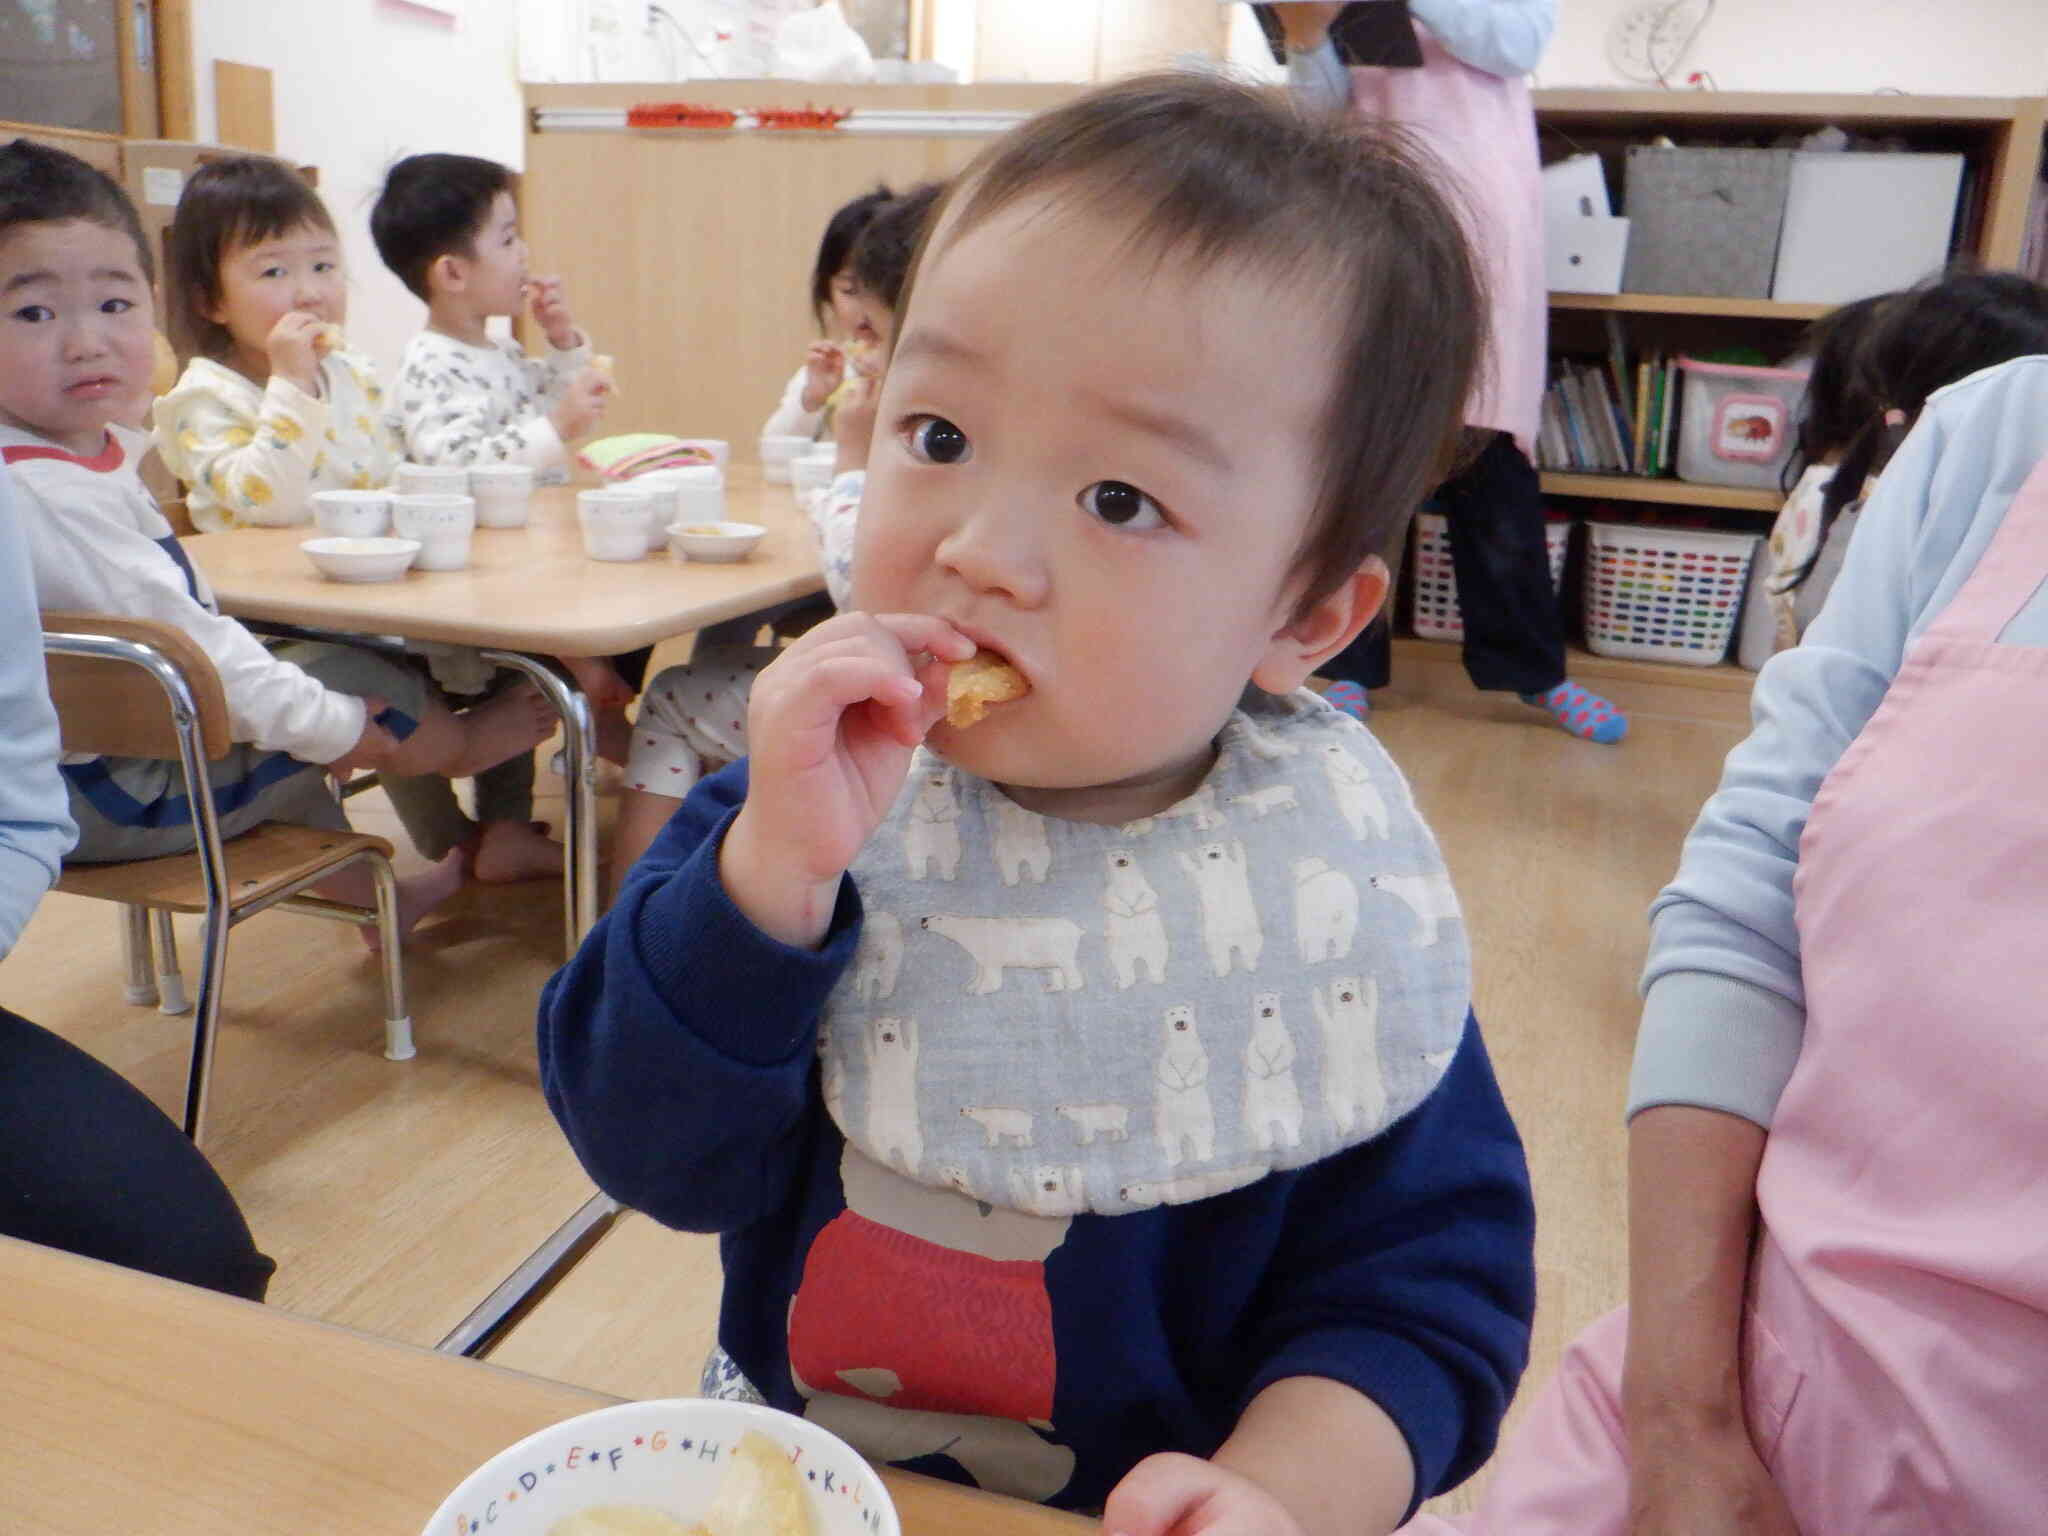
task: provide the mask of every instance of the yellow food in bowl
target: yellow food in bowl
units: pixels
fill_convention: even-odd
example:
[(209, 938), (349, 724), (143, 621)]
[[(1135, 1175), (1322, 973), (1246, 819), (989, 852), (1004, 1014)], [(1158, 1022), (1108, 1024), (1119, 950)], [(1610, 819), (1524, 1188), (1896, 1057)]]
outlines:
[(748, 1430), (737, 1443), (716, 1495), (700, 1521), (693, 1525), (663, 1511), (636, 1505), (596, 1506), (565, 1517), (552, 1525), (547, 1536), (814, 1536), (816, 1525), (801, 1478), (782, 1447), (767, 1435)]

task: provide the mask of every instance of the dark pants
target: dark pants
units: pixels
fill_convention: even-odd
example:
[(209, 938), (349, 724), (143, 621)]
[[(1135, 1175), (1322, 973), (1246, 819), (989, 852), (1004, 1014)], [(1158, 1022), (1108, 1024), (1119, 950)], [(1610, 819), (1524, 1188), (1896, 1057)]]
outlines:
[(205, 1157), (160, 1110), (123, 1078), (69, 1042), (0, 1008), (0, 1233), (261, 1302), (276, 1265), (259, 1251), (233, 1197)]
[[(1494, 433), (1472, 464), (1437, 490), (1438, 507), (1445, 515), (1464, 629), (1463, 662), (1474, 685), (1481, 690), (1544, 693), (1565, 679), (1563, 625), (1549, 568), (1538, 474), (1508, 433)], [(1390, 676), (1389, 625), (1378, 621), (1321, 669), (1322, 674), (1376, 688), (1386, 686)]]

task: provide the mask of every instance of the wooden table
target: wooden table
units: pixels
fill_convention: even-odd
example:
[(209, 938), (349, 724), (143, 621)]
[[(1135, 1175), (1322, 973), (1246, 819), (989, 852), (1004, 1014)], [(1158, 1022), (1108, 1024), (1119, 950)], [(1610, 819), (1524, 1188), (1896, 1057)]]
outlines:
[[(322, 1536), (413, 1536), (470, 1470), (532, 1431), (615, 1400), (581, 1389), (354, 1333), (272, 1309), (0, 1237), (0, 1374), (8, 1406), (0, 1446), (0, 1527), (13, 1536), (192, 1536), (202, 1533), (317, 1532)], [(884, 1474), (907, 1536), (1053, 1536), (1094, 1529), (1092, 1522), (993, 1495), (894, 1472)]]
[(567, 782), (565, 920), (571, 949), (597, 916), (593, 745), (589, 712), (580, 691), (541, 661), (544, 656), (611, 656), (819, 592), (824, 587), (815, 545), (787, 486), (764, 484), (755, 465), (734, 465), (728, 470), (727, 516), (767, 526), (768, 534), (747, 560), (725, 565), (678, 561), (664, 553), (631, 564), (591, 561), (583, 553), (571, 487), (538, 491), (529, 525), (523, 529), (476, 531), (469, 568), (454, 572), (408, 572), (399, 582), (342, 584), (319, 577), (298, 547), (311, 528), (251, 529), (187, 537), (183, 547), (204, 572), (223, 611), (240, 618), (343, 634), (394, 636), (478, 646), (533, 678), (563, 717)]

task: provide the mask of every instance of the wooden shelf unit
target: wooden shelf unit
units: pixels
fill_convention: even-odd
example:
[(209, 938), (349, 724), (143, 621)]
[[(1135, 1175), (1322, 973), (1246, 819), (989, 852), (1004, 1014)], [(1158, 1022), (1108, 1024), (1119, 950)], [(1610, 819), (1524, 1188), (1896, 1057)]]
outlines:
[(1783, 495), (1777, 491), (1702, 485), (1673, 479), (1606, 473), (1543, 472), (1540, 478), (1544, 494), (1552, 496), (1630, 501), (1705, 508), (1721, 508), (1774, 513), (1783, 505)]
[(1553, 292), (1548, 296), (1551, 309), (1663, 315), (1703, 316), (1809, 322), (1825, 314), (1831, 306), (1826, 304), (1773, 301), (1768, 299), (1638, 294), (1599, 294)]
[[(1760, 144), (1832, 124), (1857, 134), (1896, 135), (1914, 148), (1960, 152), (1968, 157), (1977, 179), (1975, 220), (1967, 253), (1988, 269), (2014, 268), (2019, 262), (2048, 119), (2048, 99), (1638, 90), (1560, 89), (1532, 93), (1546, 155), (1594, 152), (1608, 161), (1610, 187), (1621, 188), (1620, 161), (1627, 147), (1665, 136), (1684, 144)], [(1553, 350), (1569, 353), (1605, 351), (1599, 327), (1620, 315), (1636, 342), (1676, 352), (1748, 343), (1781, 354), (1794, 339), (1790, 327), (1819, 319), (1831, 306), (1770, 300), (1679, 295), (1552, 293)], [(1778, 491), (1726, 488), (1621, 474), (1544, 471), (1540, 479), (1545, 496), (1672, 505), (1753, 515), (1776, 512), (1784, 499)], [(1617, 667), (1637, 668), (1674, 683), (1747, 692), (1750, 674), (1732, 666), (1699, 668), (1651, 663), (1614, 663), (1574, 652), (1574, 675), (1611, 677)]]

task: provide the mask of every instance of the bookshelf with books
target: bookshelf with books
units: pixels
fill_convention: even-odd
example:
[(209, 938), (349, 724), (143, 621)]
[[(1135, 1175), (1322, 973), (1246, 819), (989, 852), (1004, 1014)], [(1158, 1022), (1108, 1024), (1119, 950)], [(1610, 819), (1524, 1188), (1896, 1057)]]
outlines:
[[(1627, 293), (1556, 293), (1551, 296), (1552, 379), (1538, 456), (1545, 493), (1553, 498), (1661, 504), (1725, 520), (1731, 528), (1756, 528), (1782, 501), (1776, 491), (1699, 484), (1676, 479), (1674, 405), (1682, 393), (1674, 359), (1744, 350), (1757, 360), (1780, 361), (1797, 350), (1806, 327), (1829, 307), (1761, 298)], [(1898, 149), (1960, 153), (1966, 163), (1952, 244), (1956, 255), (1997, 269), (2019, 265), (2048, 109), (2043, 98), (1978, 98), (1571, 89), (1537, 91), (1535, 103), (1545, 160), (1590, 152), (1600, 155), (1618, 205), (1627, 147), (1665, 138), (1683, 145), (1775, 145), (1832, 124), (1854, 135), (1881, 136)]]

